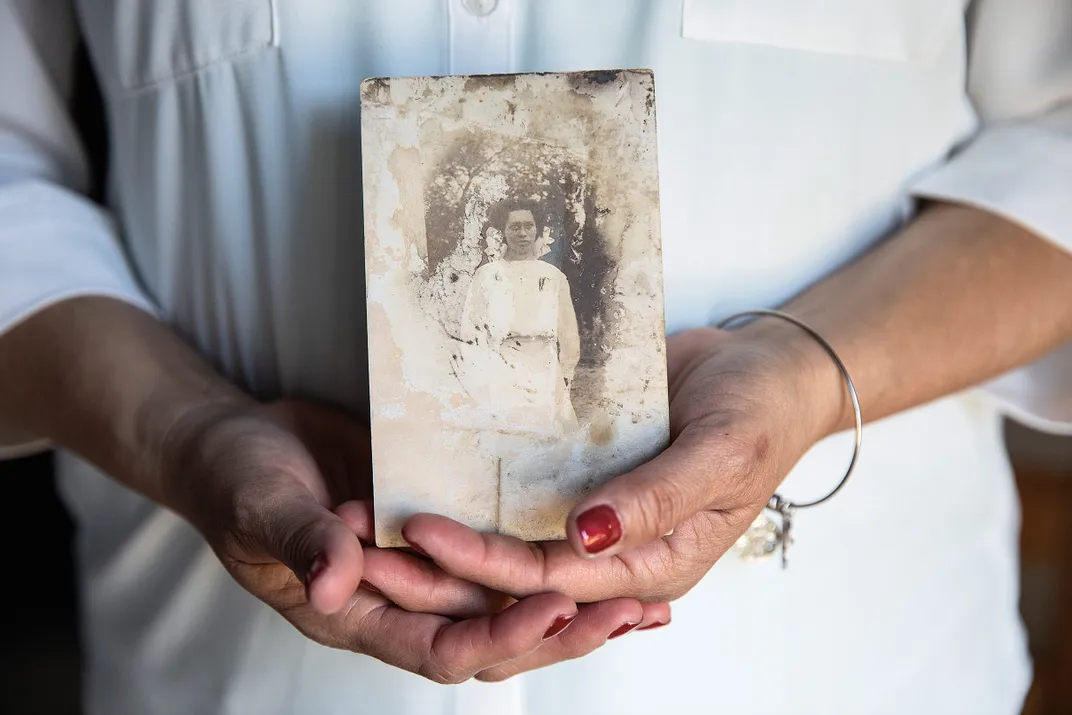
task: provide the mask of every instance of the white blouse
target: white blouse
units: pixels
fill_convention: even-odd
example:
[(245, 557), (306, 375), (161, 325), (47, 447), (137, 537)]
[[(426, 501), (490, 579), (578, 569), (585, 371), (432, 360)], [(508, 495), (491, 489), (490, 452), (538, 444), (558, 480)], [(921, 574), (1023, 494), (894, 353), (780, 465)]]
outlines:
[[(358, 117), (359, 82), (367, 76), (642, 67), (655, 71), (668, 330), (707, 324), (738, 309), (776, 305), (868, 249), (913, 216), (915, 196), (965, 201), (1005, 216), (1072, 250), (1072, 2), (1065, 0), (432, 0), (0, 0), (0, 334), (55, 301), (79, 295), (111, 295), (153, 312), (182, 330), (236, 382), (264, 397), (301, 393), (366, 410)], [(835, 501), (799, 517), (796, 559), (790, 570), (726, 558), (675, 608), (671, 627), (614, 640), (592, 656), (492, 686), (439, 687), (369, 659), (315, 645), (233, 583), (195, 532), (181, 519), (125, 490), (70, 454), (59, 458), (62, 491), (77, 520), (87, 662), (87, 712), (111, 715), (158, 713), (407, 713), (509, 714), (710, 712), (805, 714), (938, 712), (1007, 715), (1018, 712), (1030, 675), (1017, 608), (1017, 504), (993, 400), (971, 391), (868, 426), (857, 476)], [(110, 136), (109, 192), (105, 208), (87, 201), (87, 163), (67, 107), (72, 91), (71, 54), (81, 37), (100, 77)], [(1058, 430), (1072, 426), (1072, 348), (992, 386), (1018, 417)], [(845, 465), (847, 442), (835, 435), (808, 454), (783, 486), (788, 495), (819, 493)], [(8, 430), (0, 448), (12, 456), (42, 444)]]

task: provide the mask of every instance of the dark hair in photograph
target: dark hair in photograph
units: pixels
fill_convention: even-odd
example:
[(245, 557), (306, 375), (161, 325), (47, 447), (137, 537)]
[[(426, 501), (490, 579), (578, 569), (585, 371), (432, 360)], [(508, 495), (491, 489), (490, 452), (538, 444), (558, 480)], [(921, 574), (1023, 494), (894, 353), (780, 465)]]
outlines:
[(540, 213), (540, 206), (538, 202), (526, 199), (507, 198), (496, 203), (489, 211), (487, 226), (496, 228), (500, 231), (505, 232), (506, 223), (511, 213), (517, 211), (531, 211), (536, 224), (536, 232), (540, 235), (547, 218)]

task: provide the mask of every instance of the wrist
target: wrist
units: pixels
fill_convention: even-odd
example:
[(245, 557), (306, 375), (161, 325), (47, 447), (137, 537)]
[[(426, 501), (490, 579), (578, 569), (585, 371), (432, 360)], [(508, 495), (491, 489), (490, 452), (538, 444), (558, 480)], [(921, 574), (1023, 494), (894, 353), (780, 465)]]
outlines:
[(851, 426), (853, 422), (853, 411), (842, 374), (833, 358), (819, 341), (798, 326), (777, 317), (762, 316), (740, 329), (741, 337), (761, 345), (780, 356), (786, 388), (801, 412), (801, 417), (811, 441), (815, 442)]
[(215, 426), (228, 419), (247, 412), (258, 404), (253, 398), (227, 384), (208, 390), (189, 391), (181, 390), (163, 390), (148, 397), (137, 409), (133, 434), (134, 446), (132, 450), (141, 473), (139, 482), (152, 487), (150, 497), (189, 520), (193, 520), (192, 509), (199, 499), (193, 492), (195, 466), (192, 460), (195, 445)]

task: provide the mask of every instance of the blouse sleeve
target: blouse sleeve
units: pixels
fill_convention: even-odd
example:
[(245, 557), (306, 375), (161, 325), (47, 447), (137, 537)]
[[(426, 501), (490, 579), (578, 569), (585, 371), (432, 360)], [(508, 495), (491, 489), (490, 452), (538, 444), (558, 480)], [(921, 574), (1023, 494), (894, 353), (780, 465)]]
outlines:
[(568, 380), (572, 378), (580, 357), (580, 343), (578, 325), (574, 306), (568, 281), (563, 274), (560, 281), (560, 293), (558, 301), (559, 316), (558, 324), (559, 359)]
[[(155, 309), (138, 285), (128, 265), (111, 217), (86, 197), (88, 178), (87, 164), (68, 105), (72, 90), (77, 35), (71, 2), (23, 2), (0, 0), (0, 336), (42, 309), (72, 297), (88, 295), (109, 296), (155, 313)], [(24, 455), (47, 447), (47, 442), (13, 428), (0, 414), (0, 460)]]
[[(1072, 252), (1072, 3), (1067, 0), (975, 0), (969, 10), (969, 39), (968, 90), (979, 119), (977, 131), (948, 161), (915, 182), (910, 191), (917, 197), (962, 203), (986, 210), (1018, 224), (1067, 251)], [(987, 385), (985, 389), (1000, 400), (1012, 417), (1041, 430), (1072, 434), (1072, 342), (1030, 365), (1005, 375)]]
[(462, 340), (485, 348), (489, 347), (488, 332), (486, 327), (488, 320), (488, 297), (486, 287), (487, 270), (485, 266), (475, 272), (468, 289), (459, 330)]

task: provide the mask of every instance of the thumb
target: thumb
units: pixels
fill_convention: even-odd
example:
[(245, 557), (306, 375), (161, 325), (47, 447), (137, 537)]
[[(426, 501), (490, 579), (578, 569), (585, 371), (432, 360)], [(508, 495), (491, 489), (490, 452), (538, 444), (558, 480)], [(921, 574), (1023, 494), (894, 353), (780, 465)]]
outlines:
[(719, 445), (703, 435), (704, 430), (686, 430), (667, 449), (654, 459), (631, 471), (612, 480), (588, 496), (575, 506), (567, 519), (567, 538), (574, 551), (583, 556), (608, 556), (649, 543), (669, 534), (680, 524), (711, 505), (715, 482), (725, 483), (717, 477), (740, 472), (728, 465), (724, 456), (719, 455)]
[(290, 568), (306, 587), (307, 600), (316, 611), (325, 614), (335, 613), (345, 605), (359, 587), (363, 570), (363, 554), (360, 542), (345, 521), (319, 503), (312, 494), (299, 488), (292, 488), (273, 495), (256, 521), (262, 546), (268, 555)]

